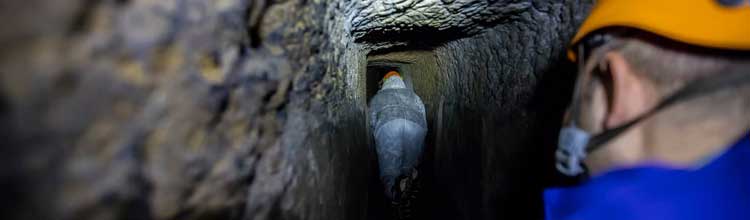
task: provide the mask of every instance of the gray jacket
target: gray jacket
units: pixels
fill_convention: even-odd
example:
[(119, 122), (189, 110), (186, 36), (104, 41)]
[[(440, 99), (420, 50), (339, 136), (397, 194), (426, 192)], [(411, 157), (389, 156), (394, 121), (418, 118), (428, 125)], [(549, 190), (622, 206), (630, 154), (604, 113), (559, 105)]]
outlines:
[(423, 151), (424, 140), (427, 130), (426, 114), (424, 105), (415, 92), (407, 88), (401, 78), (396, 76), (387, 78), (379, 92), (373, 97), (369, 104), (371, 132), (374, 136), (380, 171), (380, 176), (386, 188), (386, 192), (390, 198), (394, 198), (392, 188), (398, 176), (408, 173), (416, 166)]

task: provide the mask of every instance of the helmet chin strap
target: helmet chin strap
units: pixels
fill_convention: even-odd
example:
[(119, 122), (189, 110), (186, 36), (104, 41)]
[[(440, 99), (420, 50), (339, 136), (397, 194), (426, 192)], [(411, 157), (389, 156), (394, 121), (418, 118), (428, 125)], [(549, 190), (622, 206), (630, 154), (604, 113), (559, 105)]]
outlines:
[(582, 162), (586, 155), (600, 149), (610, 141), (640, 122), (671, 106), (697, 98), (709, 94), (726, 89), (740, 87), (746, 84), (750, 83), (750, 71), (746, 70), (740, 70), (701, 78), (693, 81), (661, 101), (654, 108), (630, 121), (614, 128), (605, 130), (598, 134), (592, 136), (587, 132), (575, 126), (575, 121), (579, 116), (578, 109), (579, 107), (580, 85), (577, 85), (576, 92), (571, 110), (571, 115), (573, 118), (570, 125), (561, 129), (556, 157), (557, 161), (556, 166), (560, 172), (569, 176), (575, 176), (583, 173)]

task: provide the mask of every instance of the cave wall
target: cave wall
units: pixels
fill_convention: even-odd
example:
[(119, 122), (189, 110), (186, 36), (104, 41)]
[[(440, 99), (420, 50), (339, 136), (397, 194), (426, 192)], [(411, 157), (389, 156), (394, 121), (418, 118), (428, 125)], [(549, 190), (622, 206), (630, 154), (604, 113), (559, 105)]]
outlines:
[(54, 1), (34, 0), (3, 2), (0, 15), (7, 23), (0, 32), (0, 81), (2, 145), (2, 219), (355, 219), (364, 214), (365, 181), (368, 174), (357, 169), (369, 167), (369, 158), (363, 131), (349, 128), (365, 127), (361, 109), (348, 109), (336, 89), (341, 83), (333, 75), (340, 74), (346, 67), (329, 35), (341, 32), (330, 31), (327, 23), (335, 17), (335, 11), (328, 1), (202, 0), (123, 0), (99, 1), (77, 0)]
[(447, 196), (447, 204), (462, 207), (461, 212), (453, 214), (463, 219), (541, 219), (543, 212), (541, 190), (547, 185), (559, 182), (552, 159), (562, 116), (575, 78), (573, 66), (564, 59), (564, 48), (551, 45), (565, 45), (579, 21), (575, 16), (586, 10), (585, 5), (577, 6), (574, 1), (560, 2), (541, 2), (501, 24), (485, 30), (482, 34), (450, 42), (435, 50), (440, 71), (446, 73), (447, 84), (440, 93), (444, 98), (443, 121), (434, 125), (440, 129), (435, 135), (435, 150), (432, 161), (438, 190), (451, 189), (452, 195)]
[(425, 163), (428, 183), (424, 200), (434, 200), (420, 209), (423, 216), (465, 219), (512, 217), (540, 218), (539, 189), (552, 175), (551, 149), (571, 70), (563, 61), (563, 48), (591, 1), (537, 1), (427, 0), (423, 1), (237, 0), (33, 0), (0, 3), (0, 17), (7, 23), (0, 30), (0, 130), (2, 136), (0, 166), (3, 219), (366, 219), (370, 211), (371, 183), (376, 164), (366, 125), (365, 69), (371, 55), (413, 50), (426, 51), (440, 76), (415, 83), (429, 100), (431, 132)]

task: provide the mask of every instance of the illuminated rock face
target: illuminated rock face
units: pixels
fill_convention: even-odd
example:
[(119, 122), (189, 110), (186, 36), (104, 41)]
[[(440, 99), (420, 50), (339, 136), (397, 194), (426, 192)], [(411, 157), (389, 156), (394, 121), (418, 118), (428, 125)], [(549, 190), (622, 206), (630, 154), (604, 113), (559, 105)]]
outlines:
[(449, 31), (468, 34), (474, 34), (485, 28), (494, 26), (499, 21), (520, 13), (532, 6), (531, 1), (483, 0), (366, 0), (362, 1), (353, 1), (352, 7), (346, 15), (351, 18), (351, 31), (355, 38), (363, 37), (369, 34), (380, 32), (394, 33), (393, 38), (398, 38), (395, 34), (401, 32), (430, 30), (441, 31)]
[(368, 62), (381, 55), (385, 62), (409, 60), (399, 65), (412, 74), (411, 83), (425, 103), (429, 130), (425, 147), (425, 200), (419, 209), (425, 218), (473, 219), (527, 219), (541, 217), (539, 192), (544, 184), (554, 179), (551, 152), (572, 74), (564, 58), (564, 46), (590, 5), (591, 1), (455, 1), (201, 0), (125, 0), (103, 1), (69, 0), (29, 0), (3, 4), (0, 13), (5, 28), (0, 29), (0, 125), (3, 136), (0, 163), (4, 195), (1, 206), (11, 219), (361, 219), (378, 216), (376, 193), (383, 192), (377, 181), (376, 156), (367, 126), (365, 77)]

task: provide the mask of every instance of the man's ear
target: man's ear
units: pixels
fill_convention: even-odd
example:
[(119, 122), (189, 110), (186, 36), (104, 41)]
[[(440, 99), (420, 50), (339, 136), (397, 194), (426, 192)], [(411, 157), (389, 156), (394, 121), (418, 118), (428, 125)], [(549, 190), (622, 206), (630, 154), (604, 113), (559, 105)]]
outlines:
[(632, 66), (619, 51), (612, 51), (607, 53), (602, 61), (606, 68), (605, 74), (609, 74), (606, 91), (608, 100), (609, 109), (604, 121), (604, 129), (611, 129), (628, 122), (634, 119), (648, 110), (649, 93), (647, 87), (643, 78), (639, 77)]

